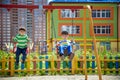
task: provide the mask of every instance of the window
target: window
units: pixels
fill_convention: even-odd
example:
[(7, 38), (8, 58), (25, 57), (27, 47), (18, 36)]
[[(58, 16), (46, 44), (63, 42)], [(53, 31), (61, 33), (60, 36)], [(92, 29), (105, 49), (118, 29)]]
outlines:
[(94, 33), (97, 34), (109, 34), (107, 35), (111, 34), (111, 29), (110, 25), (106, 26), (94, 26)]
[(110, 16), (110, 10), (106, 10), (106, 17), (109, 18)]
[(80, 26), (71, 26), (63, 25), (61, 28), (61, 32), (64, 31), (66, 31), (70, 34), (79, 34), (80, 32)]
[(109, 42), (100, 42), (100, 46), (102, 46), (106, 47), (107, 50), (110, 50), (111, 48), (111, 43)]
[(110, 17), (111, 13), (111, 12), (108, 8), (107, 10), (92, 10), (92, 17), (95, 18), (110, 18), (111, 16)]
[(72, 10), (68, 9), (64, 9), (62, 10), (61, 11), (61, 15), (62, 13), (61, 17), (64, 18), (78, 18), (79, 16), (79, 12), (81, 11), (77, 10), (74, 10), (72, 13)]
[(59, 23), (58, 26), (58, 35), (61, 36), (61, 32), (63, 31), (67, 31), (68, 32), (70, 36), (81, 36), (82, 34), (82, 24), (76, 23), (73, 25), (70, 23)]

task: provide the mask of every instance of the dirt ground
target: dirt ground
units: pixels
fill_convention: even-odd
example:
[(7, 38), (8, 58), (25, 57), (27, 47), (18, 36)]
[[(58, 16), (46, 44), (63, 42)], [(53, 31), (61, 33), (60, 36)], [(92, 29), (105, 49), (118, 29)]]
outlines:
[[(0, 77), (0, 80), (85, 80), (85, 76), (83, 75), (63, 75), (65, 76), (61, 75), (63, 76), (59, 75), (55, 75), (57, 76), (32, 76), (18, 77)], [(120, 75), (116, 76), (107, 75), (103, 75), (102, 78), (102, 80), (120, 80)], [(88, 80), (99, 80), (97, 75), (88, 75)]]

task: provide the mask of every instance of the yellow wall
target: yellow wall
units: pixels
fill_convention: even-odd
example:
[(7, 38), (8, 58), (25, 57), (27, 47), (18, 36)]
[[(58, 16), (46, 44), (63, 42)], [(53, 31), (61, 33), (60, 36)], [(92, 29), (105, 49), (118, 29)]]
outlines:
[(120, 40), (119, 38), (117, 45), (118, 43), (118, 51), (120, 51)]
[(111, 42), (111, 47), (112, 51), (117, 51), (117, 42)]

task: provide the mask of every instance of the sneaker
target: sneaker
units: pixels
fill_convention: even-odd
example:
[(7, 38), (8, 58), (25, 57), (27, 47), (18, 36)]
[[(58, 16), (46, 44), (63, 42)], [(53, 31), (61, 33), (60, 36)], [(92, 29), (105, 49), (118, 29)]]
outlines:
[(21, 69), (23, 70), (25, 66), (24, 67), (24, 63), (21, 63)]

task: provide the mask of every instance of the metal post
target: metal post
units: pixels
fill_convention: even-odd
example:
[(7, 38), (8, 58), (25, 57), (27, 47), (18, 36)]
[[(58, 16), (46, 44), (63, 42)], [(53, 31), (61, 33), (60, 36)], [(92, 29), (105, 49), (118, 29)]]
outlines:
[(94, 27), (93, 23), (92, 14), (91, 15), (92, 12), (90, 6), (87, 6), (89, 11), (90, 18), (91, 24), (91, 28), (92, 32), (91, 30), (92, 33), (94, 46), (94, 53), (96, 57), (96, 60), (98, 72), (99, 76), (99, 80), (102, 80), (101, 69), (99, 57), (96, 44), (96, 40), (94, 32), (94, 30), (93, 25)]
[(84, 14), (83, 12), (84, 16), (83, 19), (83, 23), (84, 27), (83, 25), (84, 29), (84, 66), (83, 64), (84, 68), (85, 78), (85, 80), (87, 80), (87, 74), (86, 61), (86, 9), (84, 9)]

